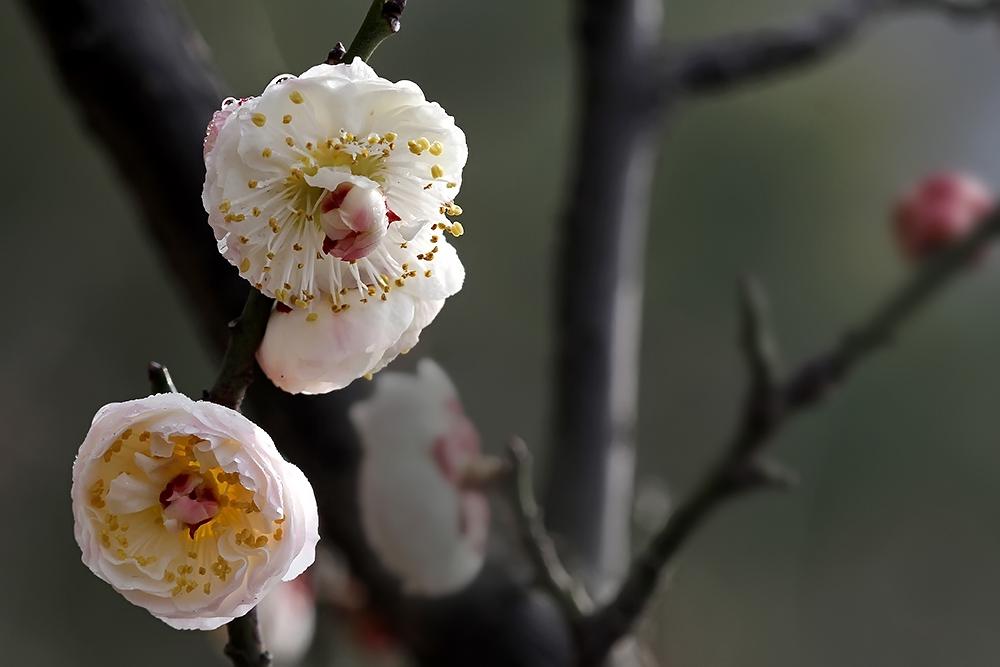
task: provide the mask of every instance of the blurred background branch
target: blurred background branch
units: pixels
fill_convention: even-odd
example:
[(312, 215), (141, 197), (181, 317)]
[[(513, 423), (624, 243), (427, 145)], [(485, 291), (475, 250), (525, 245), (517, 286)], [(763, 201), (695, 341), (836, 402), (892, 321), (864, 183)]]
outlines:
[(667, 96), (718, 92), (734, 85), (745, 84), (761, 78), (779, 75), (820, 61), (835, 54), (850, 43), (868, 22), (889, 11), (935, 11), (956, 19), (980, 19), (991, 14), (997, 14), (1000, 4), (992, 0), (973, 1), (925, 0), (842, 0), (838, 4), (796, 21), (788, 26), (758, 29), (710, 38), (678, 50), (667, 57), (662, 88)]
[(775, 486), (784, 487), (793, 479), (783, 466), (763, 458), (762, 453), (789, 419), (816, 405), (863, 360), (896, 337), (902, 325), (945, 286), (969, 267), (1000, 234), (1000, 210), (996, 210), (966, 239), (927, 261), (864, 322), (846, 333), (828, 350), (808, 360), (783, 383), (774, 384), (769, 341), (774, 339), (760, 313), (760, 297), (753, 288), (743, 290), (744, 354), (750, 380), (741, 420), (720, 459), (632, 563), (629, 574), (613, 599), (583, 622), (584, 664), (599, 664), (615, 642), (631, 630), (653, 595), (661, 572), (690, 537), (722, 502), (754, 490)]

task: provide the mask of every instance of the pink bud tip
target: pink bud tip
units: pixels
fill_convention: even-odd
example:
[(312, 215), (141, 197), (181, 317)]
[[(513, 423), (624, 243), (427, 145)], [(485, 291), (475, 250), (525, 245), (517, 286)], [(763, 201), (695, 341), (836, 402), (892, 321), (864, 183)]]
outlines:
[(918, 261), (947, 247), (969, 234), (993, 207), (995, 203), (994, 195), (984, 183), (974, 176), (956, 172), (943, 172), (926, 178), (919, 182), (899, 198), (893, 210), (893, 227), (897, 242), (903, 254), (909, 259)]

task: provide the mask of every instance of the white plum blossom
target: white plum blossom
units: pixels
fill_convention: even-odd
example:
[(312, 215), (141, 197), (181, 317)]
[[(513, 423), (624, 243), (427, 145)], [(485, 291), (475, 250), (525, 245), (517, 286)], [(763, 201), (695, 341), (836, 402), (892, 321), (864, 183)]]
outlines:
[(257, 97), (227, 101), (211, 122), (205, 142), (206, 180), (202, 198), (222, 254), (260, 291), (278, 301), (258, 360), (275, 384), (290, 392), (319, 393), (342, 387), (362, 375), (374, 372), (416, 343), (419, 333), (462, 286), (465, 271), (447, 237), (462, 235), (462, 225), (449, 219), (463, 212), (455, 203), (468, 153), (464, 134), (438, 104), (427, 101), (419, 87), (407, 80), (394, 83), (380, 77), (358, 58), (351, 64), (319, 65), (298, 76), (279, 76)]
[(314, 561), (318, 519), (313, 489), (299, 468), (282, 459), (268, 434), (236, 411), (208, 402), (192, 400), (180, 394), (170, 393), (104, 406), (97, 413), (74, 462), (72, 493), (76, 537), (84, 564), (131, 602), (144, 608), (174, 628), (210, 630), (244, 614), (281, 581), (297, 577)]
[(482, 567), (489, 527), (489, 508), (486, 496), (462, 483), (470, 469), (480, 458), (479, 436), (472, 422), (465, 416), (454, 387), (441, 368), (429, 360), (420, 361), (416, 375), (386, 372), (376, 382), (373, 396), (352, 406), (350, 416), (359, 434), (364, 451), (360, 477), (360, 503), (362, 523), (367, 538), (383, 564), (399, 577), (408, 593), (437, 596), (455, 592), (469, 583)]

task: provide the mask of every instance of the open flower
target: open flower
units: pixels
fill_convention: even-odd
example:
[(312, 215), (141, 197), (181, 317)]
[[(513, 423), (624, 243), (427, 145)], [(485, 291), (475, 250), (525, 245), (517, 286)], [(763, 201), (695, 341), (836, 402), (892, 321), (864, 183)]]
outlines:
[(225, 407), (172, 393), (106, 405), (97, 414), (74, 463), (72, 494), (76, 538), (85, 564), (126, 598), (177, 629), (213, 629), (248, 611), (280, 581), (295, 578), (313, 562), (318, 539), (316, 502), (310, 484), (299, 469), (282, 458), (268, 435), (242, 415)]
[[(284, 322), (262, 351), (261, 366), (276, 383), (290, 391), (321, 392), (342, 386), (361, 375), (376, 370), (387, 350), (411, 345), (445, 300), (461, 288), (465, 270), (446, 238), (463, 234), (462, 224), (449, 220), (462, 212), (455, 202), (467, 156), (466, 137), (439, 105), (427, 101), (415, 83), (382, 80), (359, 58), (350, 64), (314, 66), (299, 77), (278, 76), (259, 97), (227, 101), (210, 124), (205, 144), (206, 178), (203, 200), (222, 253), (258, 289), (286, 306), (274, 314), (271, 323)], [(368, 320), (393, 323), (372, 344)], [(320, 348), (302, 351), (296, 343), (308, 338)], [(308, 368), (314, 378), (299, 378), (296, 369)], [(297, 330), (324, 327), (325, 335)]]
[(471, 470), (480, 458), (479, 435), (470, 420), (465, 416), (454, 387), (440, 367), (428, 360), (421, 360), (416, 375), (388, 373), (378, 379), (373, 397), (353, 405), (350, 414), (365, 449), (360, 478), (361, 521), (367, 537), (383, 564), (399, 577), (408, 591), (425, 595), (443, 595), (460, 589), (473, 579), (482, 566), (489, 526), (489, 508), (485, 496), (465, 483)]

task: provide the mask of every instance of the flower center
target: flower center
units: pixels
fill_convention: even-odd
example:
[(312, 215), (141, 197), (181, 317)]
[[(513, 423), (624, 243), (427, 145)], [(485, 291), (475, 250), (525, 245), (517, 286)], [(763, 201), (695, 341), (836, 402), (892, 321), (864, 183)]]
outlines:
[(198, 528), (212, 520), (218, 514), (220, 506), (217, 494), (208, 479), (198, 473), (181, 473), (169, 481), (158, 497), (163, 510), (164, 525), (178, 530), (186, 526), (192, 539)]
[(327, 191), (320, 203), (320, 221), (325, 235), (322, 251), (344, 261), (356, 260), (369, 255), (385, 237), (389, 222), (400, 219), (387, 208), (385, 198), (377, 184), (369, 180), (360, 185), (350, 182), (341, 183), (333, 191)]

